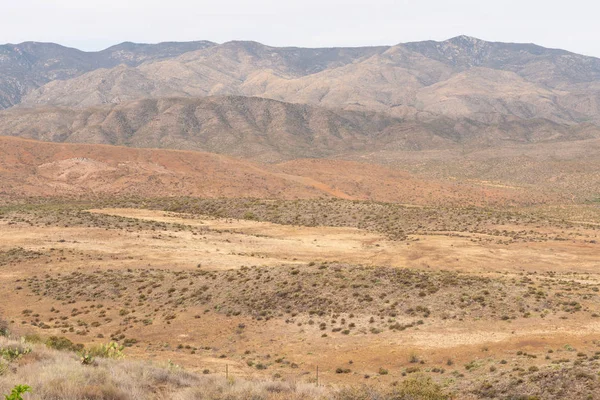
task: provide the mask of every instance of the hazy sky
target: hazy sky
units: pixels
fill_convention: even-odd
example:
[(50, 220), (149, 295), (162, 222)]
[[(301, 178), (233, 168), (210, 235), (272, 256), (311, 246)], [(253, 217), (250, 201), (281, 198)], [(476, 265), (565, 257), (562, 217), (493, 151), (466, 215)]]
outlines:
[(600, 3), (595, 0), (439, 0), (301, 0), (212, 0), (0, 0), (0, 43), (17, 43), (25, 41), (40, 41), (55, 42), (86, 50), (98, 50), (123, 41), (147, 42), (202, 40), (221, 42), (238, 39), (253, 40), (276, 46), (291, 45), (309, 47), (374, 45), (433, 39), (442, 40), (462, 34), (478, 37), (487, 40), (517, 42), (532, 42), (548, 47), (561, 48), (584, 54), (600, 56), (600, 25), (597, 21), (600, 10)]

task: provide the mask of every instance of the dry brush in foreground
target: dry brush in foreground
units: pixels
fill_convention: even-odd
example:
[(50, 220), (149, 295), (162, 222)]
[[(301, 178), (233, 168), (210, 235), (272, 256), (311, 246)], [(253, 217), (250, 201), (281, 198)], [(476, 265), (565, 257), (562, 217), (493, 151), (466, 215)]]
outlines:
[(312, 384), (277, 381), (252, 381), (213, 375), (197, 375), (172, 364), (161, 366), (139, 362), (98, 357), (89, 362), (75, 353), (53, 350), (42, 344), (36, 344), (0, 337), (0, 393), (9, 393), (17, 385), (25, 384), (31, 388), (31, 392), (24, 395), (24, 399), (81, 400), (135, 400), (139, 399), (208, 400), (276, 400), (280, 399), (301, 400), (317, 399), (350, 400), (422, 399), (426, 400), (449, 399), (439, 386), (425, 378), (412, 379), (385, 391), (366, 387), (337, 389), (329, 387), (318, 387)]

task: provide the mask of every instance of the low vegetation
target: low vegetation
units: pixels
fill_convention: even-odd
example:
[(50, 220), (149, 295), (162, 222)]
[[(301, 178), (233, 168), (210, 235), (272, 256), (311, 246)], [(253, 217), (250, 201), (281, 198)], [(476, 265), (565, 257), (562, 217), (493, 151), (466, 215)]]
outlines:
[[(412, 378), (390, 388), (365, 387), (339, 390), (331, 387), (319, 387), (315, 385), (280, 381), (255, 381), (217, 376), (198, 375), (173, 366), (158, 366), (145, 363), (110, 358), (97, 360), (93, 366), (83, 363), (72, 353), (56, 351), (39, 344), (29, 346), (30, 351), (9, 360), (10, 367), (0, 373), (0, 393), (7, 392), (6, 400), (18, 400), (22, 394), (29, 393), (26, 399), (62, 399), (77, 400), (104, 399), (108, 400), (177, 399), (244, 400), (248, 399), (267, 400), (287, 399), (292, 400), (326, 399), (339, 400), (357, 400), (361, 399), (384, 400), (422, 399), (433, 400), (451, 398), (439, 385), (426, 378)], [(5, 349), (21, 348), (21, 342), (3, 338), (0, 341), (0, 348)], [(28, 383), (14, 386), (19, 381)]]
[[(573, 207), (575, 214), (567, 214), (568, 210), (558, 207), (538, 207), (515, 209), (500, 209), (470, 206), (460, 207), (421, 206), (417, 207), (397, 204), (366, 201), (353, 201), (334, 199), (297, 200), (223, 199), (204, 199), (179, 197), (158, 199), (136, 198), (107, 198), (103, 200), (78, 202), (71, 200), (64, 201), (36, 198), (25, 204), (17, 202), (0, 208), (0, 219), (8, 220), (10, 224), (18, 224), (30, 226), (89, 227), (124, 230), (130, 232), (141, 230), (192, 230), (189, 226), (114, 216), (89, 213), (88, 209), (111, 207), (154, 209), (181, 213), (192, 218), (204, 217), (241, 219), (270, 222), (283, 225), (308, 226), (352, 227), (380, 233), (393, 240), (412, 240), (412, 235), (436, 235), (459, 236), (463, 234), (477, 234), (477, 241), (483, 243), (509, 244), (520, 242), (534, 242), (561, 241), (585, 238), (583, 230), (600, 231), (600, 215), (596, 207)], [(196, 228), (198, 234), (203, 232), (203, 228)]]
[[(8, 396), (19, 385), (31, 386), (31, 392), (16, 394), (26, 399), (315, 399), (348, 400), (459, 399), (526, 399), (599, 398), (600, 342), (588, 337), (577, 339), (600, 315), (600, 281), (592, 269), (488, 269), (486, 254), (540, 246), (550, 260), (557, 245), (568, 244), (591, 252), (597, 244), (600, 216), (591, 204), (563, 210), (550, 207), (499, 210), (471, 207), (416, 207), (382, 203), (334, 200), (269, 201), (252, 199), (126, 199), (62, 202), (45, 199), (8, 203), (0, 207), (0, 225), (28, 238), (29, 229), (39, 231), (36, 247), (15, 240), (0, 250), (1, 285), (10, 301), (5, 319), (0, 326), (0, 392)], [(353, 255), (418, 248), (431, 249), (445, 259), (435, 240), (446, 240), (447, 247), (466, 242), (481, 265), (474, 269), (445, 268), (442, 260), (410, 267), (391, 265), (311, 258), (301, 252), (279, 258), (252, 250), (248, 243), (282, 243), (294, 247), (298, 237), (273, 238), (300, 226), (359, 228), (355, 229), (308, 229), (310, 250), (337, 244), (320, 240), (317, 232), (358, 232), (351, 243)], [(130, 253), (118, 242), (120, 237), (144, 241), (151, 254)], [(191, 257), (172, 265), (160, 251), (186, 250), (189, 245)], [(556, 341), (556, 326), (579, 330), (563, 342)], [(110, 206), (125, 208), (113, 215), (87, 211)], [(134, 361), (152, 354), (153, 364)], [(315, 373), (316, 362), (320, 368), (318, 386)], [(498, 334), (498, 340), (490, 340), (490, 331)], [(103, 241), (112, 240), (110, 249)]]

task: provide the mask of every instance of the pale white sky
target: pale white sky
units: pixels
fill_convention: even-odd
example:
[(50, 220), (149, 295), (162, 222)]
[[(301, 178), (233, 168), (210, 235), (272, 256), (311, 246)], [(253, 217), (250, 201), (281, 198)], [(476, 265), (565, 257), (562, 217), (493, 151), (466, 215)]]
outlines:
[(212, 0), (0, 0), (0, 43), (17, 43), (25, 41), (55, 42), (85, 50), (98, 50), (123, 41), (146, 42), (204, 40), (223, 42), (231, 40), (254, 40), (268, 45), (314, 47), (376, 45), (433, 39), (442, 40), (462, 34), (493, 41), (531, 42), (548, 47), (561, 48), (588, 55), (600, 56), (600, 25), (597, 21), (600, 14), (600, 2), (593, 0), (348, 0)]

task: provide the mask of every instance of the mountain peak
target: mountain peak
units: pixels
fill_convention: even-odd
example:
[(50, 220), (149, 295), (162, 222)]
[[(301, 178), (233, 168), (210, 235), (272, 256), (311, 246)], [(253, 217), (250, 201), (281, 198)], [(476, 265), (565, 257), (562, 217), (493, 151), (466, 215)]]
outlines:
[(465, 35), (460, 35), (447, 40), (445, 41), (448, 42), (452, 43), (469, 44), (473, 44), (473, 45), (477, 44), (488, 43), (485, 41), (471, 36)]
[(491, 43), (474, 37), (463, 35), (446, 40), (441, 44), (445, 46), (449, 46), (463, 50), (472, 51), (476, 51), (488, 47)]

